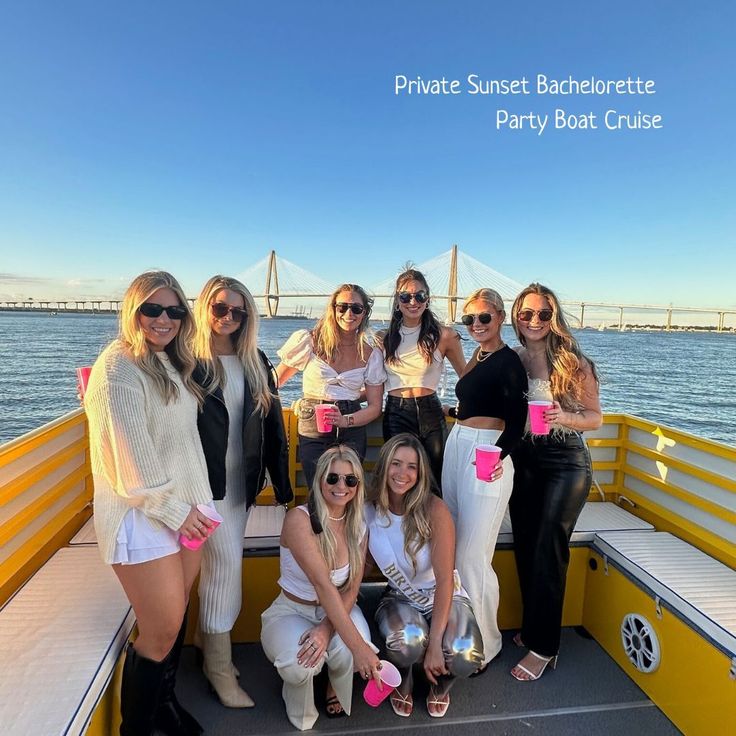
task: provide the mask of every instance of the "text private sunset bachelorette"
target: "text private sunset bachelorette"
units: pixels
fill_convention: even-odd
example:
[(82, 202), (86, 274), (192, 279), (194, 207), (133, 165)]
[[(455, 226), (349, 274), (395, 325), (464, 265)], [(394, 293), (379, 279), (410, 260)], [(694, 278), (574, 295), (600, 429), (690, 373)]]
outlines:
[[(652, 131), (664, 128), (663, 116), (649, 108), (651, 97), (656, 94), (655, 80), (629, 76), (613, 79), (592, 76), (581, 78), (572, 77), (553, 78), (541, 73), (531, 77), (524, 76), (514, 79), (489, 79), (473, 73), (463, 79), (429, 78), (399, 74), (394, 76), (394, 95), (408, 97), (454, 96), (458, 95), (503, 98), (506, 104), (495, 108), (494, 126), (497, 131), (526, 131), (542, 135), (549, 130), (593, 131), (597, 130), (618, 131)], [(588, 98), (606, 98), (597, 109), (573, 110), (560, 104), (553, 109), (534, 109), (533, 105), (521, 103), (525, 97), (533, 97), (541, 101), (571, 100), (578, 101)]]

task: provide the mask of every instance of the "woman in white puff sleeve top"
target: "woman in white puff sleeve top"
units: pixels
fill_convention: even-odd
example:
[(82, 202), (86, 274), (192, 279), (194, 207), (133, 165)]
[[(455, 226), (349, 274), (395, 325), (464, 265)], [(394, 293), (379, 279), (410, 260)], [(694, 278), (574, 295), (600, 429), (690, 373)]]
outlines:
[[(354, 449), (362, 462), (365, 456), (367, 443), (366, 426), (380, 415), (384, 385), (386, 378), (382, 352), (369, 343), (365, 335), (369, 322), (373, 301), (359, 285), (343, 284), (332, 294), (325, 313), (313, 329), (295, 331), (278, 352), (281, 362), (276, 368), (280, 387), (298, 372), (303, 372), (303, 395), (294, 408), (298, 419), (299, 455), (308, 488), (312, 486), (317, 460), (326, 449), (338, 443), (344, 444)], [(319, 432), (315, 414), (315, 406), (324, 402), (335, 407), (326, 415), (332, 426), (328, 432)], [(361, 406), (361, 391), (365, 391), (366, 407)]]

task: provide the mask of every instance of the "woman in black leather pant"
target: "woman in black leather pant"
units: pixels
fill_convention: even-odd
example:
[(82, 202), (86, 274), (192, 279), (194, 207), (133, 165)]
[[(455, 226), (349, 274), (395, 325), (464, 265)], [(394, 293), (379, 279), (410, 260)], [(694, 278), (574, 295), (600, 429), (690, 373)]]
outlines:
[(539, 679), (549, 664), (556, 666), (568, 563), (570, 537), (588, 494), (592, 478), (590, 457), (582, 435), (583, 431), (599, 428), (602, 420), (599, 398), (599, 382), (593, 362), (584, 356), (565, 321), (564, 314), (554, 293), (540, 284), (532, 284), (519, 294), (512, 308), (512, 324), (522, 346), (517, 350), (529, 377), (529, 401), (548, 400), (553, 404), (543, 415), (551, 427), (548, 435), (537, 435), (527, 432), (512, 454), (515, 472), (510, 506), (516, 563), (521, 587), (523, 610), (522, 630), (514, 639), (517, 645), (528, 648), (528, 652), (510, 673), (517, 679), (523, 681)]

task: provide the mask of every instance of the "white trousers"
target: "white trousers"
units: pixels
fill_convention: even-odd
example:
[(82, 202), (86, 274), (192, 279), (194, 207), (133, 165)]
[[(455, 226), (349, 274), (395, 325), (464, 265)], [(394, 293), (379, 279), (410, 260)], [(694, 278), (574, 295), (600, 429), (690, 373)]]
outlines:
[(447, 503), (456, 526), (456, 567), (470, 599), (483, 640), (485, 664), (501, 651), (502, 639), (497, 620), (499, 601), (499, 583), (492, 565), (492, 560), (499, 531), (512, 490), (514, 469), (509, 455), (503, 461), (503, 474), (500, 480), (490, 483), (476, 479), (475, 449), (478, 444), (494, 444), (501, 432), (497, 430), (482, 430), (461, 426), (456, 423), (452, 428), (445, 447), (442, 477), (443, 500)]
[(223, 522), (204, 544), (200, 574), (199, 591), (200, 606), (199, 619), (201, 630), (205, 633), (222, 633), (231, 631), (242, 607), (242, 585), (243, 541), (248, 515), (244, 494), (242, 498), (228, 489), (225, 499), (214, 501), (215, 508), (223, 518)]
[[(343, 710), (349, 715), (351, 711), (353, 676), (353, 655), (337, 633), (333, 636), (321, 661), (309, 668), (297, 662), (297, 654), (300, 649), (299, 640), (305, 631), (322, 621), (326, 615), (323, 607), (296, 603), (281, 593), (262, 615), (261, 641), (266, 656), (276, 667), (283, 681), (282, 692), (289, 720), (299, 730), (310, 730), (319, 716), (314, 702), (313, 679), (326, 663), (330, 681)], [(363, 638), (377, 652), (376, 647), (371, 644), (369, 626), (357, 604), (350, 613), (350, 617)]]

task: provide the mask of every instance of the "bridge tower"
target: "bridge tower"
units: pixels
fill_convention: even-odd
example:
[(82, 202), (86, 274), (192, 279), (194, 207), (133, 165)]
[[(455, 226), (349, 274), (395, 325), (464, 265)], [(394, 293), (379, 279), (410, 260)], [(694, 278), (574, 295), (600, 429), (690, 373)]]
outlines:
[[(278, 273), (277, 269), (276, 254), (274, 250), (270, 250), (268, 268), (266, 279), (265, 294), (266, 318), (272, 318), (277, 315), (280, 297), (279, 292)], [(271, 289), (272, 277), (273, 279), (275, 293), (271, 294)]]
[(450, 266), (449, 271), (448, 290), (447, 292), (448, 296), (447, 307), (449, 322), (454, 323), (456, 319), (457, 303), (457, 245), (453, 244), (451, 251)]

